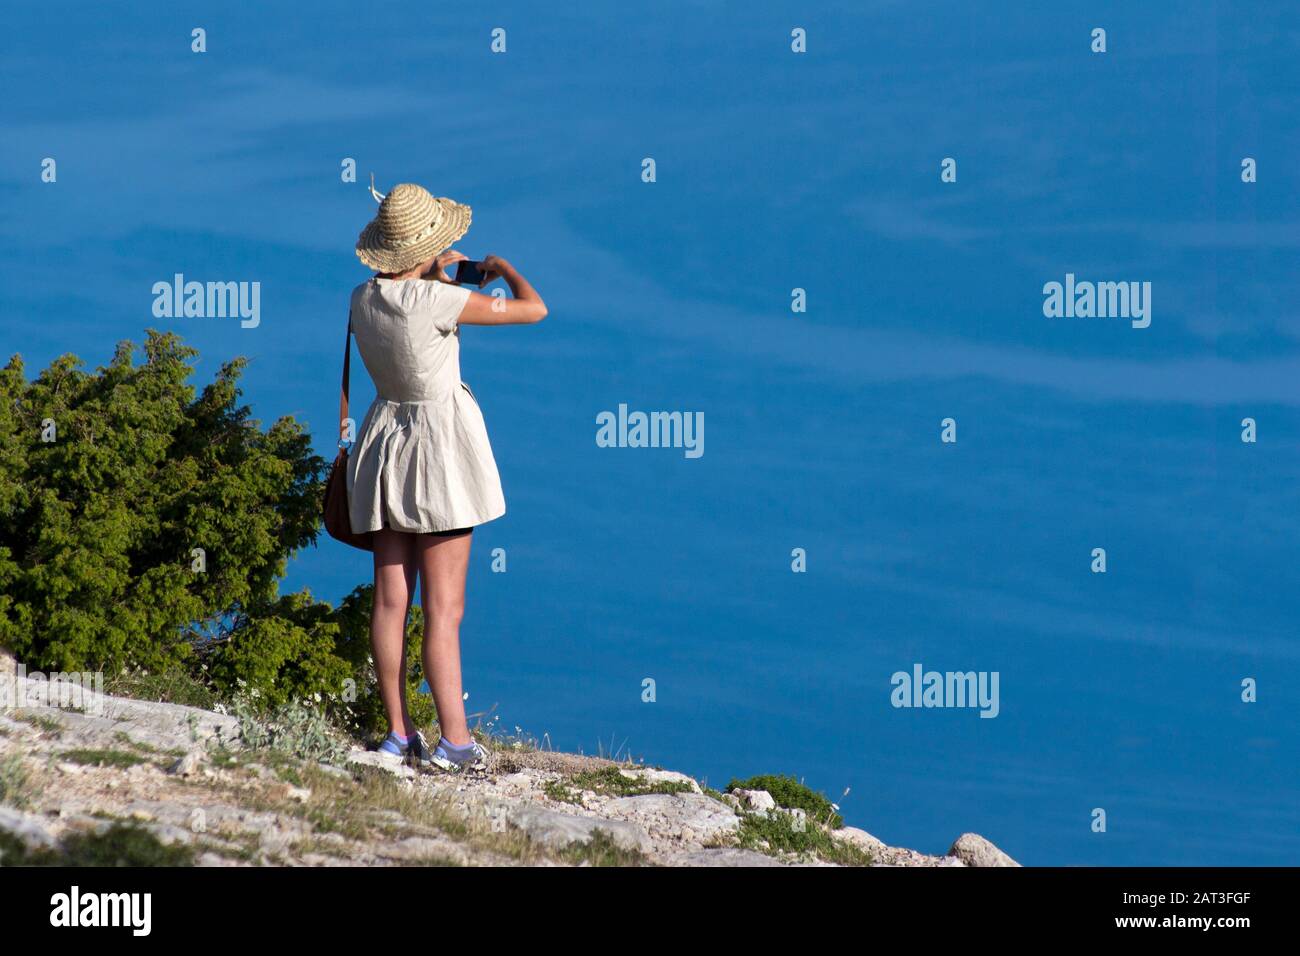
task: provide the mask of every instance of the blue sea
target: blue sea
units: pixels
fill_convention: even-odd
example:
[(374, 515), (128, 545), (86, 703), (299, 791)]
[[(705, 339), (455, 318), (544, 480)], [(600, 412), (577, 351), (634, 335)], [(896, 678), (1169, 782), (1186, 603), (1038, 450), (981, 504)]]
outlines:
[[(327, 3), (27, 5), (11, 8), (0, 42), (0, 344), (34, 372), (65, 351), (103, 365), (118, 340), (168, 327), (200, 349), (199, 384), (235, 355), (249, 356), (244, 395), (262, 421), (296, 415), (330, 458), (348, 291), (366, 277), (352, 246), (376, 207), (366, 187), (413, 180), (474, 207), (474, 225), (459, 250), (509, 257), (545, 296), (551, 315), (538, 327), (465, 329), (461, 364), (487, 420), (510, 511), (476, 533), (462, 636), (469, 706), (564, 749), (627, 754), (722, 785), (758, 773), (791, 773), (838, 802), (847, 821), (893, 844), (942, 853), (962, 831), (978, 831), (1025, 865), (1300, 864), (1300, 314), (1296, 266), (1300, 237), (1300, 13), (1284, 4), (1079, 2), (503, 4), (465, 8)], [(186, 279), (260, 282), (260, 319), (154, 318), (152, 285)], [(704, 414), (704, 449), (598, 447), (596, 416), (619, 408)], [(999, 710), (893, 707), (893, 674), (924, 670), (998, 673)], [(1150, 282), (1149, 320), (1044, 316), (1045, 283)], [(334, 602), (370, 577), (369, 556), (324, 538), (293, 561), (286, 585)], [(374, 392), (355, 362), (353, 403), (363, 408)], [(42, 182), (43, 159), (57, 160), (57, 182)]]

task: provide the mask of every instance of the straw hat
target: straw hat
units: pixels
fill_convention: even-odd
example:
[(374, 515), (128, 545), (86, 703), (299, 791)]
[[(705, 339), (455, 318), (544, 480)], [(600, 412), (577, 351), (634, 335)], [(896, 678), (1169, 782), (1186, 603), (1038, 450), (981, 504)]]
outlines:
[(375, 190), (372, 174), (370, 187), (372, 195), (380, 204), (378, 214), (361, 233), (356, 246), (356, 254), (363, 263), (380, 272), (389, 273), (403, 272), (447, 249), (467, 232), (472, 220), (472, 208), (447, 198), (433, 196), (421, 186), (408, 183), (398, 184), (385, 196)]

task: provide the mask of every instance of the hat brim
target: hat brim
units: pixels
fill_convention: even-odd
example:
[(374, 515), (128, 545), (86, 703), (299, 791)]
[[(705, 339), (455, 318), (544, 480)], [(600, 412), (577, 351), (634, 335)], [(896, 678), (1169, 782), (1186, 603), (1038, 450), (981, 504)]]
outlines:
[(443, 216), (437, 228), (417, 242), (396, 250), (385, 245), (378, 217), (372, 220), (361, 233), (355, 248), (356, 255), (364, 264), (377, 271), (387, 273), (405, 272), (422, 262), (444, 251), (465, 235), (472, 223), (472, 208), (443, 197), (436, 197), (435, 201), (443, 207)]

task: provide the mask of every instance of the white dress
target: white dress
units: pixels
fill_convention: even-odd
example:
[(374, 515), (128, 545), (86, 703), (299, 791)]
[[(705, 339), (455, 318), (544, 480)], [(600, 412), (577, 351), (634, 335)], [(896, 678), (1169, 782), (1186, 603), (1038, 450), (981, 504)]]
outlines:
[(376, 387), (377, 396), (367, 412), (349, 454), (347, 476), (351, 528), (356, 534), (387, 527), (402, 532), (435, 532), (471, 527), (504, 515), (505, 503), (483, 416), (471, 391), (460, 379), (458, 320), (471, 291), (439, 281), (371, 278), (354, 289), (351, 299), (351, 320), (358, 351)]

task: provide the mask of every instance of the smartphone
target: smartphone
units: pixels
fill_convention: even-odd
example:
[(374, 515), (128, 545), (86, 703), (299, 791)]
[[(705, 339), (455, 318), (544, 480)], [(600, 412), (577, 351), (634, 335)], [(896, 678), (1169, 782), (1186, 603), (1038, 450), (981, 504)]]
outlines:
[(457, 269), (454, 281), (459, 285), (471, 285), (477, 287), (482, 286), (486, 274), (481, 270), (481, 263), (469, 260), (460, 260), (457, 265)]

